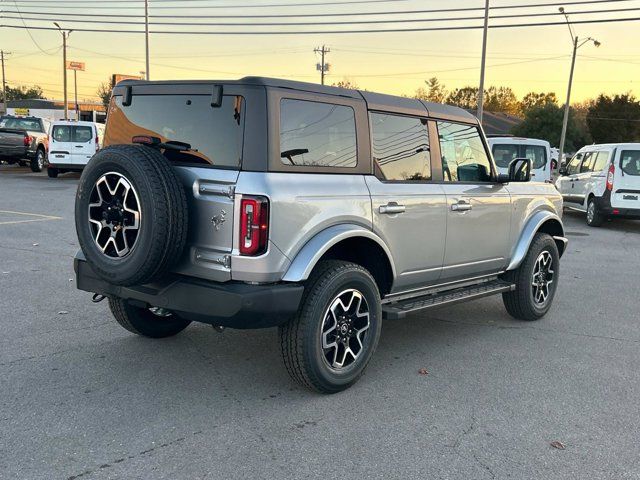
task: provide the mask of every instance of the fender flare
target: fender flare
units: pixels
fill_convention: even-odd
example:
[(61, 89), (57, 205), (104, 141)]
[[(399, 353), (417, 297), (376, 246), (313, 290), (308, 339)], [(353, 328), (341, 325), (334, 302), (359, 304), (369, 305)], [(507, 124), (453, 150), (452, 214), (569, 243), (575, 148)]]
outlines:
[(561, 228), (561, 235), (554, 235), (553, 238), (558, 246), (560, 257), (566, 249), (568, 241), (564, 235), (564, 228), (560, 217), (556, 214), (546, 210), (542, 210), (533, 214), (527, 222), (515, 247), (514, 248), (510, 263), (506, 270), (513, 270), (519, 267), (527, 253), (535, 235), (543, 224), (550, 220), (554, 220), (558, 222)]
[(389, 261), (394, 279), (396, 276), (396, 270), (390, 250), (382, 240), (375, 233), (361, 226), (353, 224), (342, 224), (330, 227), (318, 233), (308, 241), (296, 255), (285, 274), (282, 280), (288, 282), (299, 282), (307, 280), (313, 269), (322, 256), (333, 246), (346, 239), (356, 237), (362, 237), (376, 242), (384, 251)]

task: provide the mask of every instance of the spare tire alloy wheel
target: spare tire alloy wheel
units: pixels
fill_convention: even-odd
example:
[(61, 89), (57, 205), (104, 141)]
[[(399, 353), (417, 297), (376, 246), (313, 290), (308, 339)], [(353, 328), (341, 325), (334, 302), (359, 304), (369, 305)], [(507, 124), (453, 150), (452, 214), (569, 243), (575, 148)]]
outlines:
[(348, 289), (339, 293), (331, 303), (325, 314), (321, 327), (321, 335), (323, 358), (329, 368), (338, 371), (351, 365), (356, 361), (364, 349), (363, 342), (370, 326), (370, 318), (368, 304), (362, 293), (354, 289)]
[(121, 258), (129, 254), (133, 249), (139, 236), (142, 218), (140, 201), (137, 192), (129, 180), (121, 174), (116, 172), (108, 172), (100, 177), (95, 183), (90, 195), (90, 202), (88, 206), (88, 216), (94, 240), (98, 248), (107, 256), (113, 258)]

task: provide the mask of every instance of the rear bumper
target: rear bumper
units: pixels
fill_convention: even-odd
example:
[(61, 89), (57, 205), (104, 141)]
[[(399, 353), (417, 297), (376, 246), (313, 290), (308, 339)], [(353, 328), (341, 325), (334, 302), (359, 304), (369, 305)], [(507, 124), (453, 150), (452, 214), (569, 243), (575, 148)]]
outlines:
[(30, 152), (26, 147), (22, 146), (15, 146), (17, 147), (9, 146), (0, 147), (0, 159), (12, 159), (19, 160), (34, 156), (35, 152)]
[(184, 318), (214, 325), (240, 329), (252, 329), (273, 327), (284, 323), (294, 316), (298, 309), (303, 293), (303, 285), (294, 283), (286, 283), (266, 285), (252, 285), (235, 282), (220, 283), (195, 279), (176, 275), (157, 283), (131, 287), (123, 287), (110, 284), (98, 277), (80, 253), (74, 258), (74, 267), (78, 289), (107, 296), (125, 299), (142, 307), (156, 306), (169, 310)]
[(602, 197), (596, 197), (596, 204), (598, 208), (603, 214), (611, 217), (612, 218), (617, 218), (640, 219), (640, 209), (628, 208), (619, 208), (611, 206), (611, 192), (607, 190)]
[(75, 164), (63, 163), (58, 163), (49, 161), (49, 165), (48, 163), (49, 168), (55, 168), (61, 170), (78, 171), (82, 171), (86, 165)]

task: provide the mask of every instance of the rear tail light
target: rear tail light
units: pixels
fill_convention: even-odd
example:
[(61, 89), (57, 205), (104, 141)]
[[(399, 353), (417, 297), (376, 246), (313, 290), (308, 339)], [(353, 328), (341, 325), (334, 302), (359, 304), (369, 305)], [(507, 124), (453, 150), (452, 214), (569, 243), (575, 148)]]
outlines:
[(240, 226), (240, 235), (239, 250), (241, 255), (250, 256), (255, 256), (263, 254), (267, 250), (268, 234), (269, 212), (269, 205), (268, 200), (264, 197), (248, 197), (246, 196), (241, 199)]
[(95, 148), (96, 152), (100, 149), (99, 142), (99, 138), (96, 134), (95, 141)]
[(24, 146), (28, 147), (29, 146), (30, 146), (32, 141), (32, 137), (28, 135), (25, 135), (24, 138)]
[(615, 170), (615, 165), (611, 163), (608, 173), (606, 182), (606, 186), (607, 190), (611, 191), (613, 190), (613, 186)]

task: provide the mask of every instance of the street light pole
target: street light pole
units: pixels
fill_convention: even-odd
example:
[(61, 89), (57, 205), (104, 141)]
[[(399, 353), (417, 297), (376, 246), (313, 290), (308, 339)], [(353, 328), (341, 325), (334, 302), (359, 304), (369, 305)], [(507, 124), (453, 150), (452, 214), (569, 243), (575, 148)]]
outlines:
[(145, 0), (145, 42), (146, 64), (146, 81), (150, 80), (150, 62), (149, 41), (149, 14), (148, 10), (149, 4), (149, 0)]
[(480, 79), (480, 83), (478, 92), (477, 107), (477, 116), (481, 125), (482, 125), (483, 115), (484, 90), (485, 78), (486, 56), (487, 44), (489, 13), (489, 0), (486, 0), (485, 9), (484, 29), (483, 40), (481, 64)]
[(68, 106), (67, 83), (67, 41), (70, 34), (73, 31), (71, 30), (64, 31), (57, 22), (53, 22), (60, 32), (63, 38), (63, 79), (64, 101), (64, 119), (68, 121)]
[(567, 94), (566, 102), (564, 106), (564, 114), (559, 148), (558, 165), (560, 165), (563, 159), (570, 109), (570, 103), (575, 66), (578, 49), (587, 43), (593, 42), (596, 47), (598, 47), (602, 44), (599, 41), (589, 37), (580, 42), (580, 38), (574, 34), (569, 18), (563, 7), (559, 8), (560, 13), (564, 15), (568, 27), (570, 32), (573, 44), (573, 50)]

